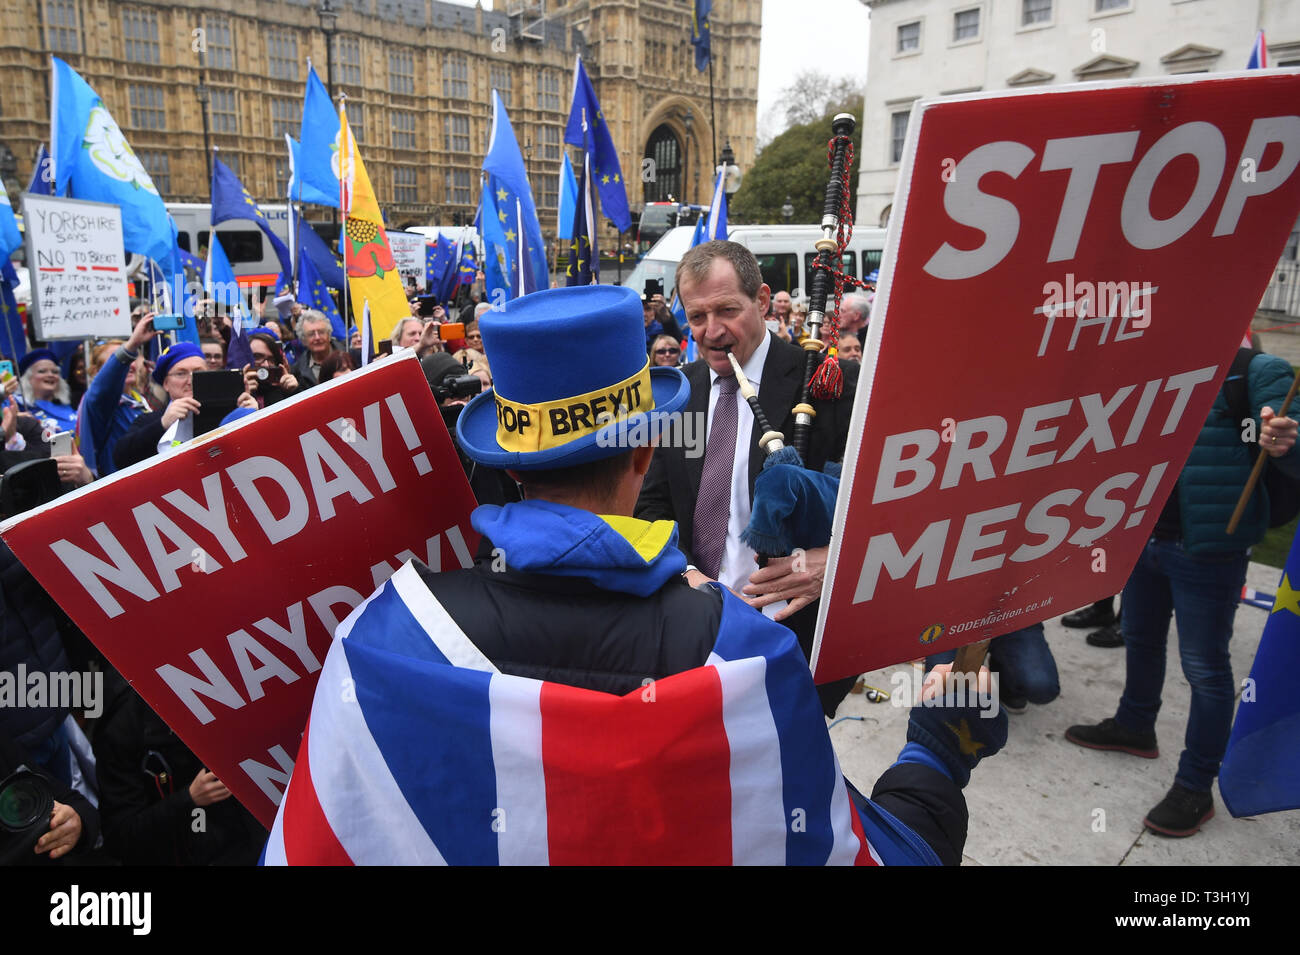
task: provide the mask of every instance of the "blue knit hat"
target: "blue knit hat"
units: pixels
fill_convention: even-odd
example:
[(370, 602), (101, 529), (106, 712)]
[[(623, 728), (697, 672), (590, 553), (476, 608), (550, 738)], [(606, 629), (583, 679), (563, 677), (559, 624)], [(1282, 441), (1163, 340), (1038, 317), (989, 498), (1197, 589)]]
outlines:
[(159, 356), (151, 378), (158, 384), (162, 385), (171, 368), (178, 362), (187, 358), (196, 357), (202, 359), (204, 358), (202, 350), (198, 345), (188, 342), (181, 342), (172, 345)]
[(34, 364), (39, 361), (46, 360), (53, 362), (57, 365), (59, 360), (56, 355), (52, 350), (45, 348), (39, 348), (28, 351), (19, 362), (19, 376), (23, 375)]
[[(569, 467), (613, 456), (658, 434), (689, 399), (689, 383), (678, 369), (648, 365), (641, 300), (633, 289), (616, 286), (581, 286), (535, 292), (484, 314), (479, 323), (486, 353), (491, 356), (494, 389), (480, 394), (467, 405), (457, 421), (457, 435), (463, 452), (478, 463), (503, 469), (532, 470)], [(581, 343), (585, 361), (557, 356), (553, 347), (557, 337)]]

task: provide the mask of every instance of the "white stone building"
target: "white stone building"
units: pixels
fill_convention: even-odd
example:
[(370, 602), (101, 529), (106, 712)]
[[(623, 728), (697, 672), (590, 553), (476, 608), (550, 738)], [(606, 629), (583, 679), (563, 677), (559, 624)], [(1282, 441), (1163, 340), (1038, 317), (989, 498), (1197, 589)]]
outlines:
[[(855, 219), (863, 225), (887, 224), (910, 110), (917, 98), (982, 90), (999, 90), (1023, 86), (1244, 69), (1258, 29), (1265, 30), (1270, 66), (1300, 66), (1300, 0), (862, 0), (870, 9), (869, 58)], [(1295, 257), (1295, 234), (1287, 252)]]

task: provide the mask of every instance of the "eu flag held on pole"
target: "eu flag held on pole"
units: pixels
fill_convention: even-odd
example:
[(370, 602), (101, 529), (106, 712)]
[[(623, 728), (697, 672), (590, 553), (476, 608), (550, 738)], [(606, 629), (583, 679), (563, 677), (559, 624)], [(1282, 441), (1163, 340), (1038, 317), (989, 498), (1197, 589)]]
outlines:
[(52, 178), (50, 164), (50, 155), (43, 142), (38, 150), (35, 161), (31, 180), (27, 191), (32, 194), (39, 195), (50, 195), (52, 191)]
[(717, 171), (711, 204), (707, 221), (705, 241), (726, 240), (728, 236), (727, 213), (727, 197), (725, 189), (725, 168), (720, 167)]
[[(608, 125), (599, 106), (594, 89), (580, 57), (575, 57), (575, 68), (571, 108), (565, 131), (564, 141), (590, 152), (592, 156), (591, 170), (600, 198), (600, 204), (605, 214), (621, 232), (631, 229), (631, 219), (621, 167)], [(589, 128), (584, 129), (584, 115)]]
[(483, 163), (483, 239), (489, 247), (489, 259), (498, 258), (498, 286), (489, 285), (489, 294), (501, 288), (506, 301), (547, 287), (545, 247), (521, 153), (505, 108), (498, 93), (493, 89), (493, 123), (489, 148)]
[(247, 219), (256, 222), (268, 239), (279, 260), (284, 274), (292, 274), (291, 258), (287, 245), (272, 229), (264, 214), (235, 174), (214, 155), (212, 165), (211, 206), (211, 222), (213, 226), (231, 219)]
[(346, 341), (347, 333), (341, 316), (324, 282), (317, 271), (310, 257), (304, 255), (299, 257), (297, 279), (297, 301), (321, 312), (330, 320), (333, 337)]
[(297, 157), (294, 166), (294, 178), (290, 181), (289, 194), (298, 200), (299, 187), (302, 191), (301, 200), (335, 207), (339, 207), (340, 177), (346, 152), (341, 145), (340, 122), (325, 87), (309, 62)]
[(597, 237), (595, 226), (596, 219), (592, 190), (590, 153), (584, 153), (582, 171), (577, 187), (577, 200), (566, 270), (566, 286), (578, 286), (596, 284), (599, 280), (599, 269)]
[(55, 194), (115, 204), (121, 207), (125, 248), (167, 266), (172, 257), (173, 240), (170, 219), (156, 187), (102, 101), (85, 80), (60, 59), (52, 57), (51, 120), (51, 154)]
[(1300, 695), (1294, 690), (1294, 675), (1300, 667), (1300, 546), (1300, 534), (1295, 537), (1248, 679), (1244, 686), (1219, 776), (1219, 789), (1227, 807), (1234, 818), (1300, 808)]
[(695, 65), (697, 70), (702, 72), (708, 69), (711, 56), (711, 28), (709, 20), (713, 0), (694, 0), (694, 12), (692, 24), (692, 44), (695, 48)]

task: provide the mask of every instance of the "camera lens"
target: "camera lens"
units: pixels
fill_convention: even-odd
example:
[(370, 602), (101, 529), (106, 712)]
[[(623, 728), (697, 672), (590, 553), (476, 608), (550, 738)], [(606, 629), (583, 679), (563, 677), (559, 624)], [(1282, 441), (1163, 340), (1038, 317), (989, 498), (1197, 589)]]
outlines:
[(38, 777), (30, 773), (22, 772), (15, 775), (5, 782), (0, 792), (0, 828), (13, 832), (19, 832), (48, 816), (53, 807), (53, 798), (49, 787)]
[(265, 368), (258, 368), (256, 371), (257, 380), (264, 381), (268, 379), (269, 375), (269, 370)]

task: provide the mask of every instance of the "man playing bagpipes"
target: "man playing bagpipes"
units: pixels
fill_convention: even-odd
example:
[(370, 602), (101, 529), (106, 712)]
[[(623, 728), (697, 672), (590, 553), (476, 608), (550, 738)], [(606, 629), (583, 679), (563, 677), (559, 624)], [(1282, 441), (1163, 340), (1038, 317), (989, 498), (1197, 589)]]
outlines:
[[(1006, 717), (951, 696), (914, 708), (900, 760), (882, 775), (870, 802), (843, 780), (806, 662), (792, 634), (716, 583), (691, 588), (673, 522), (631, 518), (656, 438), (686, 403), (690, 387), (680, 371), (647, 363), (638, 296), (629, 288), (590, 286), (543, 291), (514, 301), (480, 320), (497, 387), (471, 400), (456, 425), (463, 452), (480, 464), (505, 469), (524, 486), (524, 501), (475, 509), (472, 524), (493, 545), (491, 556), (468, 569), (435, 574), (418, 561), (409, 562), (340, 625), (320, 676), (307, 729), (265, 853), (266, 863), (491, 864), (857, 864), (959, 862), (967, 815), (961, 791), (974, 765), (1006, 741)], [(600, 362), (561, 365), (537, 359), (559, 333), (580, 336)]]

